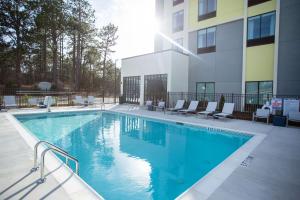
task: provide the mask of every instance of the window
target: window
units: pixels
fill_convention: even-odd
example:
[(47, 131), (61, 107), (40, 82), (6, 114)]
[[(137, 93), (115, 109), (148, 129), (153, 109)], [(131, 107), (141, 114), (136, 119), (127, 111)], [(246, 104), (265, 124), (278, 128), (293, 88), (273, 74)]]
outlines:
[(173, 0), (173, 6), (177, 5), (184, 2), (184, 0)]
[(254, 46), (258, 45), (274, 43), (275, 25), (276, 15), (275, 17), (275, 12), (272, 12), (264, 14), (248, 18), (248, 37), (247, 46)]
[(215, 51), (216, 41), (216, 27), (210, 27), (212, 28), (203, 29), (198, 31), (198, 38), (197, 50), (198, 54), (202, 53), (206, 53), (213, 52)]
[(140, 76), (132, 76), (128, 77), (123, 77), (123, 93), (124, 101), (127, 103), (139, 103), (140, 95)]
[(175, 32), (182, 31), (183, 29), (184, 17), (184, 13), (182, 9), (181, 11), (179, 11), (173, 14), (173, 32)]
[(211, 82), (197, 82), (196, 85), (196, 96), (198, 100), (203, 101), (213, 101), (215, 96), (215, 83)]
[(167, 97), (167, 74), (157, 74), (153, 75), (145, 75), (144, 78), (144, 100), (146, 101), (151, 99), (156, 106), (159, 100), (161, 100), (166, 101)]
[(246, 104), (250, 104), (261, 105), (265, 104), (265, 102), (270, 100), (272, 96), (273, 92), (273, 82), (271, 81), (260, 81), (256, 82), (246, 82)]
[(172, 47), (172, 49), (177, 50), (175, 51), (183, 52), (183, 48), (182, 50), (183, 44), (183, 38), (179, 38), (173, 41), (177, 44), (173, 44)]
[(271, 0), (248, 0), (248, 7), (249, 7), (260, 4)]
[(217, 16), (216, 15), (216, 0), (198, 0), (198, 21), (203, 20)]

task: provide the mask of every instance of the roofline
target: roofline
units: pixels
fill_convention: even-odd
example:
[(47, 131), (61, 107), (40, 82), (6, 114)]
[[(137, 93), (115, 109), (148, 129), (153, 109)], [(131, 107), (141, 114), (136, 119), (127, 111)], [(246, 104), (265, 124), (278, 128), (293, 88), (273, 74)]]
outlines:
[(190, 55), (185, 53), (172, 49), (167, 49), (165, 50), (157, 51), (149, 53), (143, 54), (138, 55), (129, 57), (123, 58), (120, 60), (124, 60), (133, 58), (147, 55), (156, 54), (170, 51), (179, 53), (180, 54), (187, 56), (188, 56)]

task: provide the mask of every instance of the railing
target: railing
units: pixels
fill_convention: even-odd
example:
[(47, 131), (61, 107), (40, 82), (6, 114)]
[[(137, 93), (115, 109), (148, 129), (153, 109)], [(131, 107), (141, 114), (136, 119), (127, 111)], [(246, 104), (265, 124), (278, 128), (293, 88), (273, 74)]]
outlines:
[(113, 98), (115, 97), (110, 95), (106, 95), (103, 99), (102, 93), (98, 91), (99, 92), (83, 91), (49, 91), (31, 90), (27, 90), (11, 88), (3, 88), (5, 89), (0, 89), (0, 105), (4, 104), (3, 103), (3, 96), (8, 95), (12, 95), (16, 97), (16, 103), (19, 108), (30, 107), (36, 106), (36, 104), (33, 104), (29, 102), (32, 99), (38, 103), (43, 102), (45, 96), (52, 96), (55, 102), (54, 106), (70, 106), (74, 105), (73, 100), (74, 100), (76, 95), (79, 95), (84, 97), (91, 96), (95, 96), (95, 104), (100, 103), (118, 103), (119, 101), (119, 97)]
[(186, 101), (186, 107), (188, 106), (190, 101), (195, 100), (199, 100), (198, 110), (200, 111), (205, 110), (208, 102), (213, 101), (218, 102), (217, 111), (221, 111), (223, 106), (222, 101), (228, 103), (233, 103), (235, 104), (233, 116), (238, 119), (244, 119), (251, 120), (252, 116), (252, 113), (256, 111), (256, 109), (261, 108), (267, 101), (271, 102), (272, 98), (283, 98), (281, 99), (287, 98), (300, 99), (300, 95), (283, 95), (261, 94), (246, 94), (224, 93), (210, 93), (210, 94), (187, 92), (168, 92), (167, 97), (167, 107), (174, 107), (177, 101), (181, 99)]
[(68, 163), (69, 159), (73, 160), (75, 163), (75, 172), (78, 176), (79, 172), (79, 163), (77, 159), (67, 153), (67, 152), (60, 148), (46, 141), (40, 141), (35, 145), (34, 150), (34, 165), (32, 169), (32, 171), (36, 171), (38, 168), (38, 164), (37, 162), (38, 158), (37, 153), (38, 155), (38, 148), (40, 145), (40, 144), (44, 143), (48, 145), (47, 149), (44, 150), (41, 155), (41, 167), (40, 171), (41, 175), (40, 178), (40, 182), (44, 182), (45, 180), (45, 173), (44, 175), (45, 167), (45, 156), (47, 152), (52, 151), (53, 151), (66, 158), (66, 164), (68, 167)]

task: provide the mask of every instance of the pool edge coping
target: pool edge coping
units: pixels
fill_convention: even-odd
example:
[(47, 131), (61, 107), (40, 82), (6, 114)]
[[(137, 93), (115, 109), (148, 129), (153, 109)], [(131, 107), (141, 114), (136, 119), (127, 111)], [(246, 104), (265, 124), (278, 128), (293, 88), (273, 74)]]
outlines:
[[(218, 129), (235, 133), (252, 135), (254, 137), (251, 138), (244, 144), (236, 150), (229, 156), (211, 170), (204, 176), (186, 190), (176, 197), (176, 200), (195, 199), (207, 199), (240, 165), (251, 153), (264, 139), (266, 136), (266, 134), (256, 132), (246, 131), (242, 131), (234, 129), (217, 126), (213, 126), (206, 124), (201, 123), (188, 122), (184, 121), (183, 124), (188, 125), (195, 127)], [(56, 110), (51, 112), (52, 113), (77, 112), (100, 111), (109, 112), (134, 116), (174, 123), (178, 122), (178, 120), (170, 119), (163, 118), (158, 116), (153, 116), (145, 114), (135, 113), (131, 111), (109, 110), (105, 110), (96, 108), (92, 109), (82, 109), (78, 110), (74, 108), (70, 110)], [(6, 113), (13, 118), (14, 122), (23, 129), (25, 132), (36, 140), (38, 140), (22, 126), (13, 115), (40, 114), (47, 114), (47, 112), (37, 111), (27, 111), (23, 112), (16, 112)], [(80, 177), (74, 174), (81, 183), (86, 187), (93, 193), (97, 195), (101, 199), (105, 199), (90, 186)], [(52, 155), (55, 159), (61, 162), (63, 162), (54, 155)], [(26, 140), (18, 130), (18, 131), (25, 141), (28, 143)], [(69, 172), (70, 170), (68, 167), (64, 166)], [(59, 180), (55, 177), (57, 181)]]

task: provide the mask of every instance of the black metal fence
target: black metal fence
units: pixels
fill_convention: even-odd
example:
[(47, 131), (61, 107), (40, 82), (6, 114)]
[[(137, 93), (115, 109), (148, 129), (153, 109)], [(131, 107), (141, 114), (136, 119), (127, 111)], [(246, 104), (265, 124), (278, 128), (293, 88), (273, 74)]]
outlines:
[(186, 102), (185, 106), (187, 107), (190, 101), (195, 100), (199, 100), (198, 110), (200, 111), (205, 110), (208, 102), (213, 101), (218, 102), (217, 111), (221, 111), (224, 103), (235, 103), (234, 112), (234, 117), (240, 119), (251, 119), (252, 113), (256, 111), (256, 109), (260, 108), (268, 101), (271, 103), (272, 98), (280, 98), (284, 99), (285, 98), (300, 99), (300, 95), (283, 95), (261, 94), (260, 95), (254, 94), (245, 94), (223, 93), (215, 93), (211, 94), (182, 92), (168, 92), (167, 97), (167, 107), (174, 107), (178, 99), (179, 100), (185, 100)]
[(74, 100), (76, 95), (79, 95), (85, 97), (90, 96), (94, 96), (95, 98), (95, 103), (117, 103), (119, 102), (119, 98), (117, 95), (116, 97), (112, 96), (105, 96), (103, 99), (102, 92), (100, 91), (73, 91), (69, 90), (61, 91), (50, 91), (30, 90), (14, 88), (3, 88), (5, 89), (0, 89), (0, 104), (3, 104), (3, 96), (7, 96), (12, 95), (16, 97), (16, 102), (19, 108), (20, 107), (31, 107), (35, 105), (30, 104), (30, 99), (35, 98), (38, 102), (42, 102), (45, 96), (52, 96), (55, 102), (55, 106), (70, 106), (74, 105), (73, 99)]

